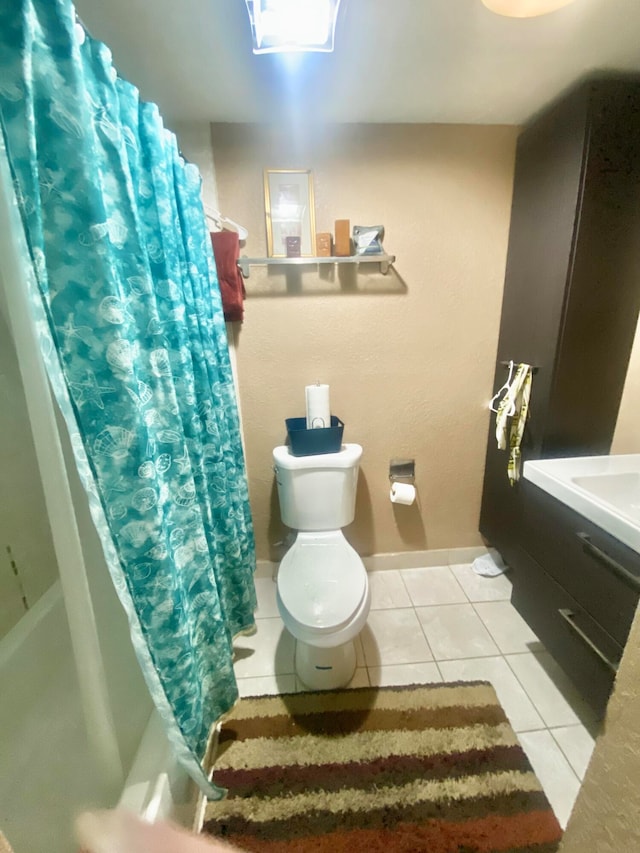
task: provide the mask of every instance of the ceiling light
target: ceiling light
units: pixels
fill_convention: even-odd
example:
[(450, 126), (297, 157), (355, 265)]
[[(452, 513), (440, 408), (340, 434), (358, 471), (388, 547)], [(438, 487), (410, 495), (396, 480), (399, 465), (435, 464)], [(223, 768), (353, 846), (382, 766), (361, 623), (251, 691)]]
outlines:
[(482, 0), (485, 6), (491, 11), (504, 16), (523, 18), (530, 17), (534, 17), (553, 12), (573, 2), (573, 0)]
[(311, 51), (333, 52), (335, 24), (340, 0), (245, 0), (251, 22), (253, 41), (253, 53), (258, 54), (265, 53)]

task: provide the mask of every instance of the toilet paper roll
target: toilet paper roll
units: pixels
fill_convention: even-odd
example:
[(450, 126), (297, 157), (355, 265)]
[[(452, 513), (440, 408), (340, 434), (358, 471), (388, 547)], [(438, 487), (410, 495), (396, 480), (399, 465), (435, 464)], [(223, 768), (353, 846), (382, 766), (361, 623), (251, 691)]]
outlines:
[(330, 401), (329, 385), (319, 383), (314, 385), (305, 386), (306, 408), (306, 423), (307, 429), (322, 428), (327, 428), (331, 426)]
[(416, 496), (416, 489), (412, 484), (396, 482), (392, 484), (390, 492), (390, 499), (392, 503), (403, 505), (411, 505), (414, 503)]

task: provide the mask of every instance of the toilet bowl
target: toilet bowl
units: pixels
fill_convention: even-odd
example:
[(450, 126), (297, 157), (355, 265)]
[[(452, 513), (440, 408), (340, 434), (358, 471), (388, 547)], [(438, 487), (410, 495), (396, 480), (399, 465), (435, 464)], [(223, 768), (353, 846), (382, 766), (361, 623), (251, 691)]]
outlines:
[(363, 448), (358, 445), (344, 445), (340, 453), (295, 458), (286, 447), (278, 447), (273, 452), (281, 513), (284, 523), (298, 531), (295, 541), (280, 563), (277, 580), (277, 605), (285, 626), (296, 640), (295, 669), (301, 680), (312, 689), (332, 689), (346, 685), (352, 678), (356, 665), (355, 639), (366, 623), (370, 605), (370, 592), (367, 574), (361, 559), (345, 538), (341, 528), (353, 520), (358, 467)]

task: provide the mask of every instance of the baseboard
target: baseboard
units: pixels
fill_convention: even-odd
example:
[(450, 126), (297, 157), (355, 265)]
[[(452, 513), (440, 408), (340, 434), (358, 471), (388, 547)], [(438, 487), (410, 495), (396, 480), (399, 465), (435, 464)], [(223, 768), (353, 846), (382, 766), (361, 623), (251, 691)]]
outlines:
[(487, 549), (483, 546), (475, 546), (451, 549), (439, 549), (378, 554), (363, 557), (363, 562), (368, 572), (463, 564), (472, 562), (478, 556), (487, 553)]
[[(451, 565), (470, 563), (477, 557), (487, 553), (487, 549), (484, 545), (458, 548), (401, 552), (377, 554), (363, 557), (363, 562), (368, 572)], [(278, 563), (265, 560), (258, 560), (255, 577), (276, 577)]]
[(275, 578), (275, 577), (279, 563), (266, 560), (257, 560), (256, 565), (255, 577), (268, 577)]

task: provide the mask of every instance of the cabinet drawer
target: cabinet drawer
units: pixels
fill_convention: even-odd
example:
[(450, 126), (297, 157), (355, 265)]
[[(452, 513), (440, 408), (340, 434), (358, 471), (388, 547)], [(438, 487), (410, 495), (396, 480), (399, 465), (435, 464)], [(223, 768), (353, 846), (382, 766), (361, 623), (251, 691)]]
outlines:
[(604, 712), (623, 650), (589, 615), (572, 596), (561, 587), (524, 551), (520, 551), (513, 569), (513, 587), (512, 602), (534, 631), (551, 654), (562, 667), (584, 697), (600, 715)]
[(524, 548), (614, 639), (624, 647), (640, 595), (640, 556), (580, 515), (533, 484), (527, 482), (523, 484), (522, 541)]

